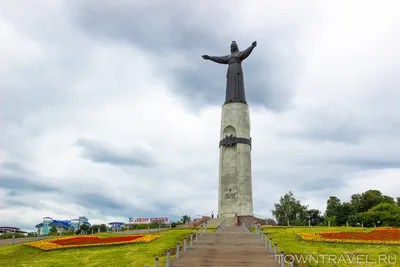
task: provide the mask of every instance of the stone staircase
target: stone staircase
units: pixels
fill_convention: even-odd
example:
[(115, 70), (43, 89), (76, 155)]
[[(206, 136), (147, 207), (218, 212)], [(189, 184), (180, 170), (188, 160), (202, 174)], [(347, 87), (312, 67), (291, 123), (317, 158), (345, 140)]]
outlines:
[(233, 218), (217, 218), (211, 219), (207, 221), (207, 227), (210, 228), (215, 228), (220, 225), (224, 220), (226, 221), (225, 225), (229, 227), (233, 227), (235, 223), (235, 218), (231, 217)]
[[(182, 252), (179, 257), (171, 261), (169, 267), (175, 267), (249, 267), (281, 267), (281, 264), (274, 258), (274, 254), (269, 252), (263, 241), (254, 233), (249, 232), (243, 227), (236, 227), (230, 226), (227, 220), (224, 225), (219, 231), (211, 233), (203, 233), (199, 240), (193, 242), (193, 246), (188, 248), (186, 252)], [(207, 221), (209, 226), (210, 221), (215, 222), (221, 219), (215, 219)], [(227, 219), (222, 219), (220, 223)]]

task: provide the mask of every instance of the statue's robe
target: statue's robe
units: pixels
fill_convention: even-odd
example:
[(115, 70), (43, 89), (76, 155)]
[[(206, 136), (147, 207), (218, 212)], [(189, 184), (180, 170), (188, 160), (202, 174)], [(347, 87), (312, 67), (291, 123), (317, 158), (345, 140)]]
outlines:
[(243, 72), (241, 62), (249, 56), (254, 48), (255, 47), (251, 46), (243, 51), (237, 51), (239, 50), (233, 52), (229, 55), (221, 57), (210, 56), (210, 60), (217, 63), (224, 64), (229, 64), (226, 77), (227, 78), (226, 87), (226, 98), (225, 103), (237, 102), (246, 103)]

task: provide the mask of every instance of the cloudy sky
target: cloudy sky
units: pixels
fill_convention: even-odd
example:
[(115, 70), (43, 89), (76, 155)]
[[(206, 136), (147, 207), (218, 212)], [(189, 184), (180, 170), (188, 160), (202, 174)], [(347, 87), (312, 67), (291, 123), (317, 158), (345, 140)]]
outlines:
[(242, 51), (257, 39), (258, 46), (243, 64), (247, 99), (250, 106), (253, 144), (252, 154), (254, 213), (270, 218), (273, 205), (290, 189), (302, 203), (324, 211), (327, 198), (332, 194), (347, 202), (352, 194), (376, 188), (393, 197), (400, 195), (400, 107), (400, 22), (398, 1), (258, 1), (202, 1), (70, 0), (0, 1), (0, 143), (0, 224), (31, 229), (47, 215), (61, 220), (86, 215), (92, 223), (105, 223), (137, 216), (166, 216), (174, 219), (186, 214), (194, 216), (217, 210), (219, 139), (221, 107), (224, 101), (226, 66), (202, 60), (201, 54), (221, 56), (228, 54), (231, 41), (236, 40)]

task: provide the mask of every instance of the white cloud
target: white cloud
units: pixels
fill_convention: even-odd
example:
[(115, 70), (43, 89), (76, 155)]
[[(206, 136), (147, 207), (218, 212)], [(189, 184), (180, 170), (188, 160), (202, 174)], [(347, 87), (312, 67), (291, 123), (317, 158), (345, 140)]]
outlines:
[[(40, 7), (31, 7), (29, 13), (19, 8), (17, 1), (0, 5), (1, 58), (7, 67), (0, 67), (6, 104), (0, 108), (3, 128), (0, 138), (4, 151), (1, 162), (17, 162), (35, 173), (24, 178), (30, 181), (38, 181), (61, 190), (62, 194), (31, 192), (11, 198), (25, 204), (2, 207), (0, 214), (2, 224), (35, 225), (44, 215), (62, 219), (86, 214), (92, 222), (126, 221), (128, 216), (148, 214), (173, 216), (207, 214), (217, 210), (218, 148), (221, 107), (217, 105), (205, 105), (195, 109), (191, 103), (200, 93), (194, 90), (190, 99), (183, 95), (178, 80), (182, 69), (198, 71), (197, 76), (215, 67), (223, 85), (225, 66), (206, 65), (198, 55), (199, 45), (183, 48), (202, 26), (210, 36), (226, 43), (226, 47), (215, 47), (215, 53), (228, 50), (231, 39), (236, 39), (242, 49), (257, 39), (258, 46), (251, 57), (243, 64), (246, 77), (247, 95), (255, 94), (253, 87), (262, 88), (262, 97), (269, 99), (279, 93), (289, 104), (286, 109), (276, 112), (250, 102), (253, 145), (252, 153), (255, 212), (267, 216), (278, 198), (290, 190), (310, 207), (324, 210), (326, 199), (333, 194), (345, 201), (352, 194), (371, 189), (379, 189), (395, 198), (397, 185), (393, 177), (398, 173), (400, 148), (398, 144), (399, 114), (397, 106), (399, 79), (394, 75), (400, 66), (399, 21), (396, 11), (398, 3), (350, 2), (337, 1), (333, 3), (289, 1), (285, 3), (252, 1), (246, 4), (227, 2), (201, 2), (194, 8), (190, 5), (179, 7), (187, 13), (174, 18), (188, 23), (174, 24), (168, 14), (160, 22), (165, 30), (171, 25), (171, 36), (184, 38), (173, 46), (159, 30), (146, 23), (148, 35), (159, 34), (159, 46), (169, 45), (168, 52), (145, 50), (130, 32), (115, 28), (125, 39), (99, 34), (94, 37), (74, 15), (80, 7), (90, 10), (90, 5), (83, 7), (71, 2), (56, 1)], [(155, 165), (147, 167), (94, 162), (84, 156), (82, 147), (75, 146), (79, 139), (95, 141), (120, 155), (150, 155)], [(116, 5), (108, 16), (123, 16), (123, 9)], [(0, 181), (0, 203), (10, 198), (7, 190), (2, 190)], [(262, 69), (263, 77), (254, 77), (247, 69)], [(224, 87), (214, 95), (223, 103)], [(193, 32), (177, 33), (179, 26)], [(31, 207), (25, 205), (37, 199), (41, 200)], [(228, 6), (231, 10), (222, 12)]]

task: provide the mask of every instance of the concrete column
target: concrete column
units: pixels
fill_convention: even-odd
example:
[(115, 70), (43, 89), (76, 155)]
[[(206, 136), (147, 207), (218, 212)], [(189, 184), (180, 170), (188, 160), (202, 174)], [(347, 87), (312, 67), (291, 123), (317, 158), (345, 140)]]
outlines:
[(178, 258), (179, 260), (180, 254), (180, 242), (177, 242), (176, 251), (176, 258)]
[(167, 252), (166, 267), (170, 267), (170, 263), (171, 259), (170, 258), (171, 254), (170, 256), (170, 249), (168, 249)]
[[(219, 189), (219, 209), (218, 214), (222, 217), (235, 217), (236, 213), (239, 216), (253, 215), (252, 185), (251, 162), (251, 148), (250, 144), (238, 143), (231, 146), (220, 146)], [(228, 136), (233, 135), (233, 137), (250, 139), (250, 117), (248, 105), (243, 103), (229, 103), (222, 106), (221, 124), (220, 141)]]
[(269, 252), (272, 253), (272, 238), (269, 238), (269, 242), (270, 240), (269, 245)]

